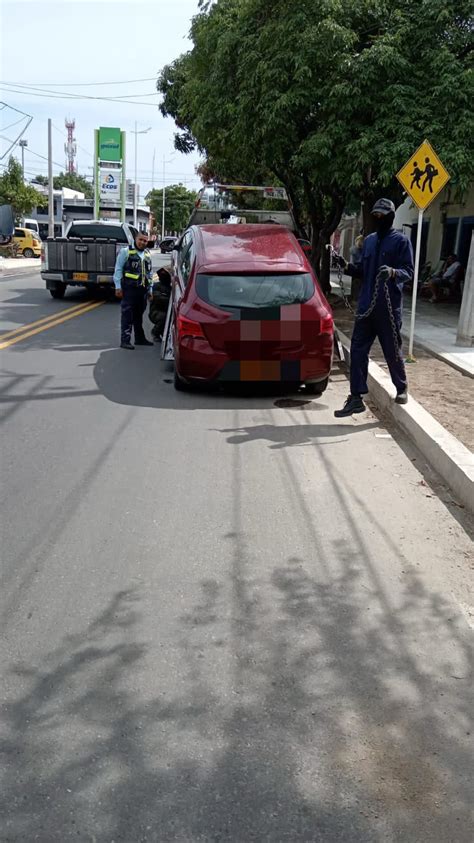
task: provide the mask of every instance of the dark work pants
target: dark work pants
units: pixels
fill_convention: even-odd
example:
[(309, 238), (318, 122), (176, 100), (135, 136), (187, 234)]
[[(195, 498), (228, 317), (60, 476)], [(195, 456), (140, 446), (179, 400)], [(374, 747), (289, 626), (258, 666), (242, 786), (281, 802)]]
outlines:
[(121, 343), (131, 343), (131, 337), (132, 327), (133, 325), (135, 342), (141, 342), (145, 337), (143, 326), (143, 315), (146, 308), (147, 298), (147, 289), (143, 286), (134, 286), (122, 285), (123, 297), (121, 301)]
[(401, 351), (402, 346), (401, 329), (401, 314), (395, 310), (396, 337), (394, 338), (391, 322), (386, 307), (382, 304), (370, 316), (355, 321), (351, 344), (351, 359), (350, 376), (351, 394), (360, 395), (368, 392), (367, 380), (368, 372), (369, 352), (376, 338), (378, 338), (386, 361), (388, 366), (392, 381), (396, 388), (397, 394), (407, 390), (407, 380), (405, 366)]

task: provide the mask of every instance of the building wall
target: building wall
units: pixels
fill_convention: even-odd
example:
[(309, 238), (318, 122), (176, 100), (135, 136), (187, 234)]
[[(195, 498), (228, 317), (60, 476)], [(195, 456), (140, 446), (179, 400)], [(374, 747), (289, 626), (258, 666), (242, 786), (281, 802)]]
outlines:
[[(426, 234), (426, 260), (430, 262), (433, 268), (437, 266), (442, 257), (446, 257), (448, 253), (457, 253), (466, 268), (471, 238), (474, 223), (474, 184), (461, 202), (454, 202), (454, 191), (448, 187), (443, 190), (424, 213), (423, 218)], [(418, 211), (410, 199), (406, 199), (404, 203), (397, 210), (395, 221), (395, 227), (410, 236), (414, 245), (418, 215)]]

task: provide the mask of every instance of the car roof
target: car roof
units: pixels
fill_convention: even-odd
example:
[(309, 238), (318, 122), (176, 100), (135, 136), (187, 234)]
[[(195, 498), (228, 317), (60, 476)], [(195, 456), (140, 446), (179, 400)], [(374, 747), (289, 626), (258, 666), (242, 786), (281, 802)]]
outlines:
[(193, 227), (199, 246), (197, 250), (197, 272), (204, 272), (308, 272), (307, 261), (293, 234), (283, 226), (272, 224), (218, 224)]

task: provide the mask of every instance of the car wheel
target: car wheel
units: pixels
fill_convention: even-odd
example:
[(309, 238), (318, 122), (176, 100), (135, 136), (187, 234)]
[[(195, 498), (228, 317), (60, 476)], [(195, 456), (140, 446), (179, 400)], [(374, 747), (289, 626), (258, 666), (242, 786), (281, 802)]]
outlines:
[(173, 377), (173, 384), (176, 391), (182, 392), (191, 391), (191, 386), (187, 382), (180, 378), (175, 367)]
[(311, 395), (318, 396), (322, 395), (326, 389), (328, 385), (329, 377), (324, 380), (319, 382), (307, 383), (305, 385), (305, 389), (306, 393)]
[(56, 299), (61, 299), (64, 297), (66, 290), (66, 286), (67, 285), (58, 283), (58, 284), (55, 289), (50, 289), (50, 293), (53, 298)]
[(34, 257), (34, 253), (32, 249), (30, 248), (25, 248), (22, 253), (25, 258), (32, 258)]

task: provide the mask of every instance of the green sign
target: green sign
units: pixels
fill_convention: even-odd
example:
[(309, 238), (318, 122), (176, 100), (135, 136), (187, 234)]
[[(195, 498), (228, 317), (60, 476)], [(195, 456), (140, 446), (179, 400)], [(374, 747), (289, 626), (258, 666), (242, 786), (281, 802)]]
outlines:
[(117, 162), (122, 161), (122, 137), (121, 130), (117, 128), (100, 127), (99, 132), (99, 144), (98, 157), (100, 161)]

